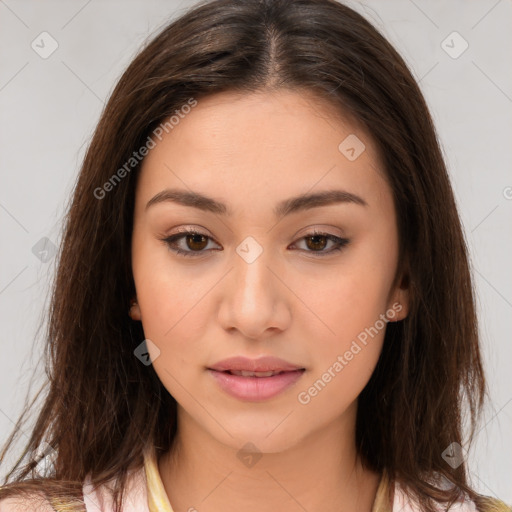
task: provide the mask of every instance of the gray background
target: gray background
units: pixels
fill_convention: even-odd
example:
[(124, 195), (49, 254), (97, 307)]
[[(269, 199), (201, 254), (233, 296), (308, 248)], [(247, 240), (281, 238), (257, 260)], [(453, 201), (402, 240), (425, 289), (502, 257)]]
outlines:
[[(45, 374), (41, 364), (42, 340), (35, 335), (47, 303), (50, 278), (55, 264), (51, 244), (58, 245), (62, 218), (85, 150), (104, 103), (117, 80), (147, 36), (192, 5), (191, 1), (31, 1), (0, 0), (0, 215), (2, 258), (0, 268), (0, 308), (2, 323), (0, 374), (0, 443), (6, 439), (22, 407), (32, 373), (39, 363), (37, 384)], [(512, 296), (511, 256), (512, 178), (509, 170), (512, 158), (512, 68), (510, 64), (512, 3), (508, 0), (434, 0), (374, 0), (348, 3), (372, 21), (392, 41), (408, 63), (420, 83), (432, 111), (447, 161), (470, 248), (481, 323), (482, 345), (492, 402), (487, 408), (474, 448), (468, 455), (472, 481), (479, 491), (512, 503), (512, 387), (510, 377), (512, 354), (511, 332)], [(39, 52), (51, 50), (50, 36), (39, 36), (46, 30), (59, 46), (46, 60), (30, 46), (34, 40)]]

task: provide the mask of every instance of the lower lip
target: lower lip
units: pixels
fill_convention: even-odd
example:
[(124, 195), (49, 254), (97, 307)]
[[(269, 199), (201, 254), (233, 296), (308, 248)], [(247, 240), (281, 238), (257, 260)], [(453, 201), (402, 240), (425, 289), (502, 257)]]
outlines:
[(235, 375), (225, 372), (208, 369), (208, 372), (212, 375), (223, 390), (230, 395), (241, 400), (250, 401), (261, 401), (269, 399), (284, 391), (298, 381), (304, 372), (303, 370), (285, 372), (269, 377), (246, 377)]

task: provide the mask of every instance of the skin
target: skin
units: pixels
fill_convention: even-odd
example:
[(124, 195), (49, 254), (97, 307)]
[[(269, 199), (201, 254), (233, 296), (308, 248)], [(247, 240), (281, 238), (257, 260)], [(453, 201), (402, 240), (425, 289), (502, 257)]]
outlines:
[[(392, 193), (387, 183), (374, 143), (362, 128), (310, 93), (283, 91), (243, 95), (227, 92), (204, 98), (147, 154), (137, 181), (132, 247), (132, 264), (137, 296), (129, 315), (142, 323), (146, 338), (155, 343), (150, 351), (156, 373), (178, 404), (178, 431), (173, 449), (158, 461), (161, 478), (175, 512), (196, 508), (202, 512), (217, 511), (371, 511), (381, 474), (363, 468), (355, 449), (356, 400), (372, 374), (383, 346), (384, 326), (308, 404), (299, 403), (298, 394), (313, 385), (351, 345), (358, 335), (395, 306), (394, 322), (407, 316), (408, 295), (398, 263), (398, 238)], [(297, 383), (277, 396), (262, 402), (243, 401), (225, 394), (205, 368), (235, 354), (254, 358), (264, 355), (273, 355), (307, 369)], [(367, 204), (341, 203), (318, 207), (276, 219), (272, 210), (279, 201), (302, 194), (340, 188), (362, 197)], [(149, 200), (167, 187), (192, 190), (225, 202), (233, 213), (232, 218), (167, 201), (145, 208)], [(186, 236), (176, 243), (185, 251), (203, 250), (199, 256), (186, 257), (173, 253), (161, 239), (189, 226), (210, 237), (207, 244), (187, 243)], [(367, 147), (357, 159), (351, 162), (337, 147), (349, 134), (355, 134)], [(321, 246), (306, 242), (314, 228), (350, 240), (340, 251), (328, 252), (336, 244), (324, 238)], [(248, 235), (253, 237), (264, 251), (249, 265), (235, 250)], [(249, 468), (236, 455), (249, 441), (263, 456)]]

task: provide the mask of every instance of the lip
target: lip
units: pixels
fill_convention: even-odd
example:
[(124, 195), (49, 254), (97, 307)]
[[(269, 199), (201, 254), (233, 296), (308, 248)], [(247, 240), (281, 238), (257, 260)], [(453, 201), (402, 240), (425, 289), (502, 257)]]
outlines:
[[(295, 384), (305, 372), (305, 368), (301, 367), (278, 358), (266, 356), (256, 359), (251, 359), (239, 356), (223, 360), (207, 369), (217, 383), (227, 394), (241, 400), (254, 402), (267, 400), (276, 396)], [(246, 377), (229, 373), (230, 370), (240, 371), (263, 372), (272, 371), (281, 372), (275, 375), (266, 377), (246, 376)]]
[(304, 368), (300, 366), (290, 363), (282, 359), (270, 356), (263, 356), (256, 359), (252, 359), (241, 356), (234, 357), (222, 360), (209, 367), (210, 370), (223, 371), (235, 370), (240, 371), (264, 372), (269, 371), (281, 371), (285, 372), (298, 370)]

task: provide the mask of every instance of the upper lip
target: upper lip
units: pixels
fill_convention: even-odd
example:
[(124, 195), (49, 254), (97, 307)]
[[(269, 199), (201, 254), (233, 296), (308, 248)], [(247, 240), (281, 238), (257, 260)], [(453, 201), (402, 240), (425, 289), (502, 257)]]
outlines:
[(279, 358), (268, 356), (264, 356), (256, 359), (252, 359), (242, 356), (238, 356), (219, 361), (209, 368), (218, 371), (227, 371), (231, 370), (256, 372), (279, 371), (293, 371), (303, 369), (303, 367), (293, 364)]

